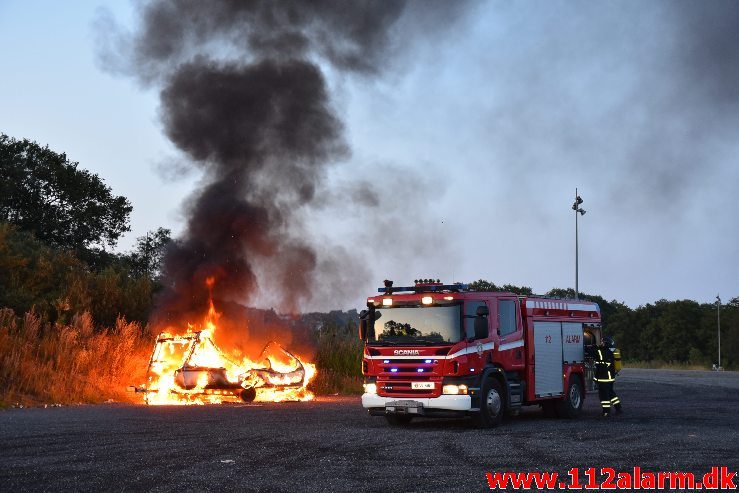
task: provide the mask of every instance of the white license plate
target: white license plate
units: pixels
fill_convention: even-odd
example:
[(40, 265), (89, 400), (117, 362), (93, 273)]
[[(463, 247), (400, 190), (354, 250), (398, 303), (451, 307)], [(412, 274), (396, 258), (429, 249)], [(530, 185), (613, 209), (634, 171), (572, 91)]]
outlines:
[(421, 402), (410, 400), (400, 400), (398, 401), (391, 401), (386, 403), (385, 408), (386, 412), (395, 413), (417, 414), (421, 414), (423, 406)]
[(412, 382), (410, 387), (414, 390), (430, 390), (434, 389), (434, 382)]

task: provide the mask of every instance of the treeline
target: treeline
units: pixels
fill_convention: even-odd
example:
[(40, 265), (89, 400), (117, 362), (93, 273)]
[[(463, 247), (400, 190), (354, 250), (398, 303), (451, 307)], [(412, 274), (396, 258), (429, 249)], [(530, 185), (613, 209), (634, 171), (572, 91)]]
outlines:
[(54, 248), (37, 239), (32, 233), (20, 230), (17, 226), (0, 222), (0, 308), (10, 308), (19, 314), (32, 311), (43, 320), (54, 323), (67, 324), (75, 314), (86, 312), (94, 314), (94, 322), (101, 326), (113, 326), (119, 317), (142, 323), (146, 322), (152, 307), (153, 296), (158, 287), (157, 277), (142, 271), (136, 259), (139, 254), (135, 251), (129, 254), (110, 255), (104, 263), (91, 264), (83, 260), (73, 251)]
[[(597, 295), (580, 293), (579, 298), (599, 303), (605, 332), (613, 336), (627, 361), (649, 362), (656, 367), (662, 364), (675, 364), (709, 368), (718, 361), (718, 336), (717, 303), (700, 303), (690, 300), (678, 300), (670, 301), (663, 299), (633, 309), (616, 300), (608, 301)], [(720, 310), (721, 340), (721, 366), (727, 369), (739, 369), (739, 297), (735, 297), (726, 302), (722, 302)], [(531, 287), (508, 285), (498, 286), (488, 281), (480, 280), (470, 284), (472, 289), (488, 291), (508, 291), (523, 295), (532, 295)], [(575, 298), (574, 289), (554, 288), (543, 295), (552, 297)]]
[(75, 314), (92, 313), (94, 323), (103, 326), (114, 326), (120, 316), (129, 321), (145, 322), (152, 308), (153, 295), (159, 287), (158, 270), (163, 251), (170, 239), (170, 232), (164, 227), (139, 238), (132, 252), (116, 253), (112, 251), (121, 235), (130, 230), (129, 219), (132, 208), (126, 197), (115, 196), (98, 176), (82, 169), (64, 155), (27, 140), (18, 140), (0, 134), (0, 224), (0, 308), (12, 308), (18, 315), (31, 311), (46, 322), (67, 324)]

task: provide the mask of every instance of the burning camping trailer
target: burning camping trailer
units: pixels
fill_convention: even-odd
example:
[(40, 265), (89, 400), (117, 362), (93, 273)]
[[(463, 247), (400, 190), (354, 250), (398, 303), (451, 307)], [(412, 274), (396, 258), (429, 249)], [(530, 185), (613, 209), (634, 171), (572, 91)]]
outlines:
[(281, 391), (303, 388), (308, 382), (306, 368), (300, 359), (275, 342), (268, 343), (261, 352), (256, 364), (248, 365), (232, 362), (214, 343), (210, 330), (201, 330), (179, 335), (163, 333), (158, 336), (149, 362), (146, 385), (136, 390), (144, 393), (146, 404), (181, 403), (215, 403), (232, 400), (254, 401), (259, 390), (266, 389)]

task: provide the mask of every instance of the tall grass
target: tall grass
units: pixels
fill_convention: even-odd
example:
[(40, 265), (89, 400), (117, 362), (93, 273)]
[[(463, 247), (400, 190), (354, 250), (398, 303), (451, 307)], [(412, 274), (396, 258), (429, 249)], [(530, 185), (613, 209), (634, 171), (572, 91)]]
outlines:
[(689, 370), (709, 370), (711, 369), (710, 365), (685, 362), (677, 362), (658, 360), (645, 361), (637, 360), (628, 360), (623, 363), (624, 368), (655, 369)]
[(348, 334), (344, 331), (330, 329), (319, 337), (315, 363), (317, 364), (318, 372), (310, 387), (316, 394), (323, 395), (339, 393), (348, 394), (358, 394), (363, 392), (361, 366), (363, 347), (362, 341), (354, 336)]
[(127, 386), (144, 381), (149, 355), (153, 342), (151, 337), (145, 334), (138, 323), (130, 323), (119, 317), (114, 327), (96, 330), (88, 312), (73, 316), (69, 324), (50, 324), (43, 321), (32, 310), (19, 319), (11, 309), (0, 309), (0, 405), (9, 405), (17, 402), (29, 405), (41, 403), (93, 403), (113, 399), (117, 401), (132, 401), (136, 398), (125, 390)]

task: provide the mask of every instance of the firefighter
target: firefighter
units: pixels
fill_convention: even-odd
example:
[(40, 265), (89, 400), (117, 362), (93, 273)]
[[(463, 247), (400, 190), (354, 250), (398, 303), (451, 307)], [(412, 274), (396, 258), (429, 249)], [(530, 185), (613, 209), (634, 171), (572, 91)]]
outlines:
[(599, 397), (601, 402), (602, 416), (608, 416), (612, 408), (615, 409), (615, 414), (618, 415), (622, 414), (622, 407), (619, 399), (614, 390), (614, 385), (616, 374), (616, 363), (614, 355), (615, 347), (614, 340), (606, 336), (601, 339), (600, 343), (595, 352), (595, 380), (598, 384)]

